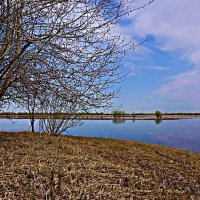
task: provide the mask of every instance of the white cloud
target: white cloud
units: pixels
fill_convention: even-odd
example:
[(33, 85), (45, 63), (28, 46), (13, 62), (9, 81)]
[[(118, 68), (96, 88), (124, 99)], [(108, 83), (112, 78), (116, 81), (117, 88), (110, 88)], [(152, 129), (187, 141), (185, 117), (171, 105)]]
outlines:
[(133, 31), (139, 35), (143, 36), (151, 34), (157, 37), (158, 42), (161, 42), (163, 46), (167, 50), (173, 50), (178, 48), (183, 49), (187, 48), (187, 51), (191, 51), (194, 47), (197, 48), (199, 47), (200, 39), (199, 35), (200, 31), (199, 21), (200, 17), (199, 7), (200, 7), (200, 0), (193, 0), (192, 2), (188, 0), (173, 0), (161, 1), (157, 0), (155, 3), (148, 7), (142, 12), (136, 16), (135, 22), (129, 30)]
[(160, 94), (166, 97), (174, 99), (200, 100), (200, 42), (200, 0), (194, 0), (191, 1), (187, 0), (166, 0), (168, 1), (157, 0), (157, 1), (145, 9), (131, 16), (132, 22), (127, 29), (128, 34), (136, 34), (145, 38), (148, 35), (152, 35), (156, 38), (157, 47), (168, 52), (172, 52), (175, 50), (181, 50), (182, 54), (182, 59), (188, 60), (189, 62), (193, 63), (193, 67), (190, 71), (181, 73), (175, 76), (171, 77), (171, 82), (163, 86), (158, 92)]
[(200, 76), (200, 69), (196, 69), (186, 73), (182, 73), (178, 75), (173, 77), (171, 82), (160, 89), (157, 93), (160, 94), (165, 97), (173, 99), (177, 99), (181, 100), (182, 99), (189, 100), (193, 102), (199, 102), (200, 100)]

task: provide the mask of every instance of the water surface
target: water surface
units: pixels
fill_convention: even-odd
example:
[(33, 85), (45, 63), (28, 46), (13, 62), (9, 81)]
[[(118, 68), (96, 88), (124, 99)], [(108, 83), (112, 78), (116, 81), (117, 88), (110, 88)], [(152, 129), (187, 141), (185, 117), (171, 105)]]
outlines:
[[(137, 120), (133, 121), (129, 120), (125, 121), (118, 121), (114, 123), (112, 120), (88, 120), (84, 121), (83, 125), (77, 127), (71, 128), (63, 133), (67, 135), (82, 136), (92, 137), (115, 138), (129, 140), (133, 140), (147, 143), (163, 145), (188, 150), (193, 152), (200, 153), (200, 119), (183, 119), (181, 120), (165, 120), (160, 122), (156, 122), (153, 120)], [(0, 129), (6, 131), (21, 131), (30, 130), (29, 120), (21, 119), (7, 120), (9, 119), (0, 119)], [(38, 122), (36, 125), (36, 130), (39, 131)]]

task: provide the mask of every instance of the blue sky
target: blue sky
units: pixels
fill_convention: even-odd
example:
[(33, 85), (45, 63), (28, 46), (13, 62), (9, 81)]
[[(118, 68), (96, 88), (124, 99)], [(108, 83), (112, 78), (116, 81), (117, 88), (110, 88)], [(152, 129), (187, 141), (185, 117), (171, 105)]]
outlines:
[[(200, 0), (169, 0), (165, 1), (157, 0), (144, 9), (135, 12), (124, 18), (116, 28), (115, 32), (120, 33), (128, 39), (133, 37), (136, 43), (144, 40), (148, 38), (147, 42), (140, 47), (136, 48), (134, 52), (131, 52), (124, 58), (123, 63), (126, 70), (128, 69), (130, 72), (126, 79), (121, 85), (121, 94), (119, 99), (115, 100), (115, 104), (122, 104), (122, 109), (127, 112), (153, 112), (158, 109), (164, 112), (200, 112), (200, 11)], [(137, 0), (133, 6), (138, 6), (148, 1), (143, 0)]]

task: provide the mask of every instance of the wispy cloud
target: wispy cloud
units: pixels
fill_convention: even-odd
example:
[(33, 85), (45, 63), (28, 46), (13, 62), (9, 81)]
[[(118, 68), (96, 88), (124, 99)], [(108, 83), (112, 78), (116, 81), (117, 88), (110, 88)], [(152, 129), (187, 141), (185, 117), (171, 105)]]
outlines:
[(164, 66), (146, 66), (141, 68), (145, 70), (150, 70), (161, 71), (165, 71), (169, 70), (169, 68)]
[(159, 94), (165, 97), (173, 99), (178, 99), (178, 100), (182, 99), (189, 100), (193, 102), (199, 102), (200, 100), (200, 76), (200, 69), (196, 69), (186, 73), (182, 73), (178, 75), (173, 77), (171, 82), (167, 84), (157, 91), (157, 94)]
[[(177, 0), (157, 1), (142, 11), (133, 16), (130, 16), (132, 23), (129, 24), (127, 30), (128, 34), (137, 35), (144, 38), (151, 34), (155, 38), (157, 47), (162, 50), (173, 54), (174, 51), (179, 51), (183, 54), (177, 59), (183, 59), (193, 64), (193, 67), (188, 71), (179, 72), (179, 74), (170, 78), (166, 84), (162, 86), (157, 93), (165, 97), (175, 99), (185, 99), (199, 101), (200, 99), (200, 56), (200, 21), (199, 23), (200, 15), (199, 9), (200, 7), (200, 0), (194, 0), (190, 1), (186, 0)], [(146, 70), (167, 70), (167, 68), (158, 66), (151, 66), (146, 68)]]

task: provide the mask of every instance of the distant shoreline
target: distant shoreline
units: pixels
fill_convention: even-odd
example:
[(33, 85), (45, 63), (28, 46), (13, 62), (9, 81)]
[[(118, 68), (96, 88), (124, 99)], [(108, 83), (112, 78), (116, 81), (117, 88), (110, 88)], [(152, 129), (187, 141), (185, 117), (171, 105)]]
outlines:
[[(54, 113), (56, 114), (48, 113), (35, 113), (34, 116), (35, 119), (56, 118), (54, 119), (68, 119), (87, 120), (155, 120), (158, 118), (154, 115), (156, 114), (149, 113), (151, 114), (140, 114), (142, 113), (136, 114), (125, 114), (118, 116), (117, 117), (112, 114), (97, 114), (93, 113), (87, 114), (78, 114), (58, 113)], [(161, 120), (170, 120), (187, 119), (200, 118), (200, 114), (198, 113), (191, 113), (185, 114), (175, 113), (171, 114), (162, 114), (161, 118), (158, 119)], [(0, 119), (29, 119), (33, 116), (31, 114), (25, 113), (0, 113)]]

